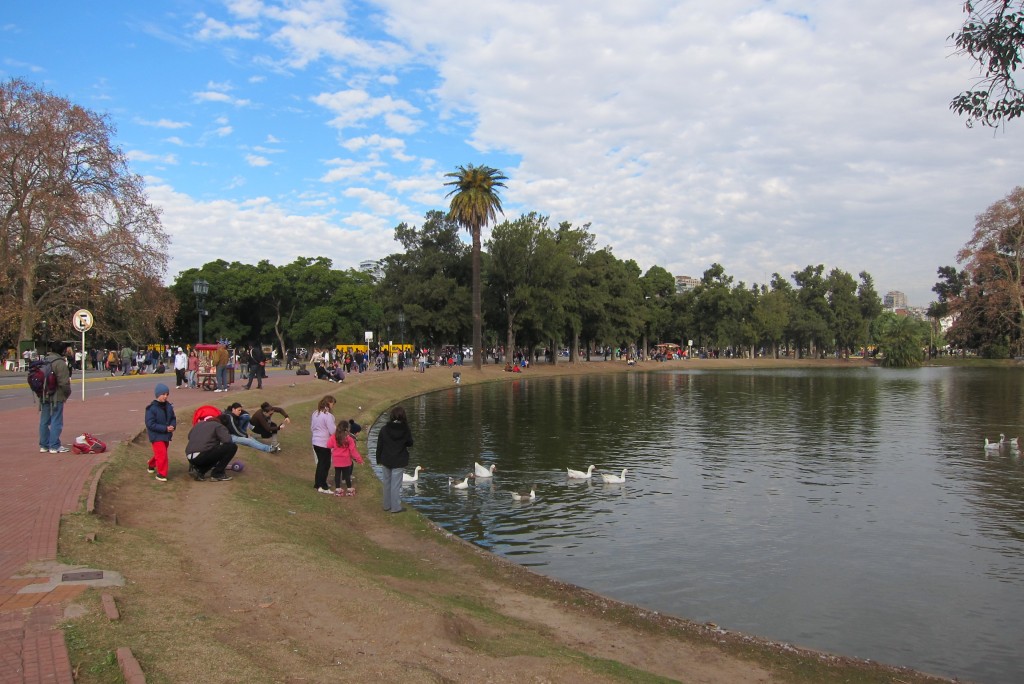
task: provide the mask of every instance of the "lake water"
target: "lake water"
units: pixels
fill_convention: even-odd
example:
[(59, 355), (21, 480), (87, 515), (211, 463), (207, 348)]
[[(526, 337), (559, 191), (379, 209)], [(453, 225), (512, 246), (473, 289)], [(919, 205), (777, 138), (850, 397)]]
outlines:
[[(450, 532), (541, 573), (655, 610), (791, 643), (991, 684), (1021, 682), (1024, 660), (1024, 468), (1017, 450), (984, 451), (983, 437), (1014, 436), (1024, 422), (1019, 400), (1022, 371), (936, 368), (905, 371), (863, 368), (759, 371), (678, 371), (546, 379), (458, 387), (405, 402), (417, 442), (411, 465), (423, 465), (419, 483), (405, 487), (408, 502)], [(494, 476), (462, 490), (449, 489), (447, 478), (472, 472), (474, 461), (498, 465)], [(591, 481), (569, 481), (565, 467), (583, 470), (592, 463), (599, 467)], [(625, 485), (603, 485), (597, 472), (616, 473), (628, 467)], [(510, 494), (536, 484), (536, 500), (517, 503)]]

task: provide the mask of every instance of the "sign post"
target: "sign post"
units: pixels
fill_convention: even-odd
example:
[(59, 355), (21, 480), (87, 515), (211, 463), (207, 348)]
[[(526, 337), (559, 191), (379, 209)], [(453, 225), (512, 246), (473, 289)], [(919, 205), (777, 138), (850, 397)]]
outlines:
[(81, 333), (81, 352), (80, 356), (81, 360), (82, 400), (85, 401), (85, 387), (87, 358), (85, 333), (93, 326), (94, 321), (92, 313), (88, 310), (84, 309), (79, 309), (73, 316), (72, 321), (73, 327)]

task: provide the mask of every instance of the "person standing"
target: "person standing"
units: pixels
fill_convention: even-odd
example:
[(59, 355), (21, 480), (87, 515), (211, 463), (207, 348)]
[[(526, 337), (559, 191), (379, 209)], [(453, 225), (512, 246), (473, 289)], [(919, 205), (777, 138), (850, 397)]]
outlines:
[(193, 389), (197, 389), (197, 381), (199, 369), (199, 360), (197, 352), (193, 349), (189, 353), (187, 360), (187, 376), (188, 388)]
[(316, 463), (314, 486), (319, 493), (332, 494), (327, 482), (327, 478), (332, 462), (331, 449), (327, 446), (331, 436), (336, 430), (335, 422), (332, 411), (336, 401), (333, 396), (327, 395), (320, 400), (316, 409), (311, 416), (311, 437)]
[(207, 472), (211, 472), (211, 479), (215, 481), (227, 481), (233, 479), (224, 472), (237, 452), (238, 446), (232, 442), (230, 434), (218, 417), (208, 415), (194, 425), (189, 434), (185, 452), (190, 465), (190, 475), (197, 481), (205, 481)]
[(401, 504), (401, 491), (404, 468), (408, 465), (410, 456), (409, 449), (414, 444), (405, 409), (399, 405), (391, 410), (389, 422), (381, 428), (377, 436), (376, 453), (376, 461), (382, 468), (383, 509), (387, 512), (398, 513), (405, 510)]
[(227, 373), (227, 369), (229, 358), (228, 352), (224, 344), (219, 343), (216, 348), (211, 357), (211, 362), (214, 366), (216, 370), (216, 387), (215, 392), (223, 392), (228, 391)]
[(70, 452), (69, 448), (62, 445), (61, 440), (64, 406), (71, 394), (70, 371), (65, 355), (70, 353), (70, 347), (64, 342), (56, 341), (51, 344), (51, 350), (45, 357), (50, 363), (50, 367), (56, 381), (56, 387), (52, 395), (40, 397), (39, 447), (41, 453), (47, 452), (53, 454)]
[(174, 357), (174, 368), (176, 376), (176, 388), (180, 390), (183, 386), (187, 387), (186, 374), (188, 363), (188, 358), (185, 354), (183, 349), (179, 347)]
[(147, 431), (147, 435), (152, 447), (153, 454), (147, 465), (148, 472), (155, 475), (156, 480), (166, 483), (168, 475), (168, 447), (176, 427), (176, 418), (173, 406), (169, 401), (169, 388), (164, 383), (158, 383), (154, 389), (155, 400), (147, 406), (145, 414), (145, 423)]
[(258, 381), (258, 389), (262, 389), (262, 380), (265, 375), (266, 357), (260, 344), (256, 344), (251, 349), (249, 353), (249, 377), (245, 389), (250, 389), (254, 378)]
[[(350, 433), (350, 422), (345, 419), (339, 421), (335, 433), (328, 439), (328, 446), (331, 450), (332, 458), (332, 464), (335, 470), (335, 494), (340, 497), (344, 491), (344, 496), (353, 496), (355, 492), (352, 482), (353, 461), (363, 464), (363, 457), (359, 454), (355, 440)], [(342, 478), (345, 482), (346, 487), (343, 491), (341, 486)]]

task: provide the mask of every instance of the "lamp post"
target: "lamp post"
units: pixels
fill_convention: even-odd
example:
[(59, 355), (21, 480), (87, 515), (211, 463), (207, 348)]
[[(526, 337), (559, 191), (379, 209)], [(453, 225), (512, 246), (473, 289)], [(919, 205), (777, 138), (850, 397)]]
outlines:
[(404, 350), (404, 327), (405, 319), (404, 312), (399, 311), (398, 316), (398, 322), (400, 326), (400, 336), (401, 344)]
[(203, 343), (203, 319), (205, 303), (205, 299), (209, 291), (209, 283), (203, 279), (198, 279), (193, 284), (193, 290), (196, 298), (196, 302), (198, 313), (199, 326), (198, 331), (198, 342)]

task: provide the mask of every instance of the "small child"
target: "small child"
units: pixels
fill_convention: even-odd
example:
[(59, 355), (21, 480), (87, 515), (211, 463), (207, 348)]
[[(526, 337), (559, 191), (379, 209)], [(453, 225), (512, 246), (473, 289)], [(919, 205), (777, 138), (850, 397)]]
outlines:
[(148, 438), (152, 446), (153, 454), (148, 463), (148, 473), (155, 473), (156, 480), (166, 483), (168, 475), (168, 446), (176, 426), (176, 418), (173, 406), (168, 400), (169, 396), (169, 386), (159, 382), (154, 389), (155, 399), (145, 410), (145, 422)]
[(355, 492), (352, 484), (353, 460), (363, 465), (363, 460), (357, 449), (356, 443), (351, 433), (350, 421), (344, 419), (338, 422), (336, 431), (328, 440), (327, 446), (331, 449), (332, 464), (335, 469), (335, 483), (336, 495), (342, 496), (341, 481), (344, 478), (346, 485), (344, 496), (353, 496)]

